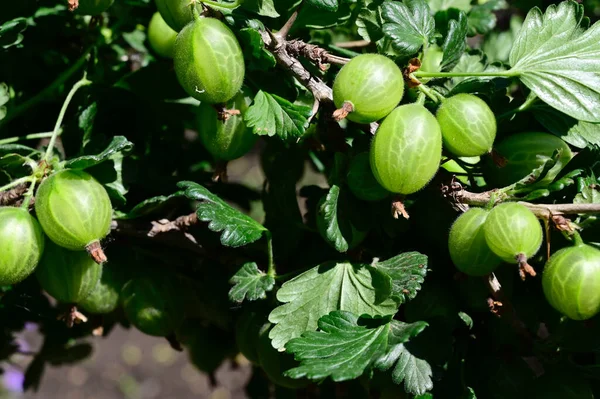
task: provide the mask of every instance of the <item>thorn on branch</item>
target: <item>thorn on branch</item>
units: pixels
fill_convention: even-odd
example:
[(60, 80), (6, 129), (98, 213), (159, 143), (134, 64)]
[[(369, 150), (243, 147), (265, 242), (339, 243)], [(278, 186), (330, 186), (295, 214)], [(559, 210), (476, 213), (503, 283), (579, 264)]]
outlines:
[(84, 315), (80, 313), (75, 305), (70, 305), (65, 313), (60, 314), (56, 319), (64, 321), (68, 328), (72, 328), (75, 324), (79, 324), (87, 322), (88, 318)]
[(225, 122), (232, 116), (239, 115), (241, 114), (240, 110), (234, 109), (228, 109), (223, 105), (216, 105), (216, 104), (212, 106), (216, 110), (217, 114), (217, 119), (223, 122)]
[(228, 177), (227, 170), (228, 161), (217, 161), (216, 165), (215, 166), (215, 170), (212, 177), (212, 181), (216, 183), (217, 182), (224, 182), (224, 183), (228, 181)]
[(330, 54), (328, 51), (316, 45), (306, 43), (300, 40), (291, 40), (286, 43), (286, 48), (289, 54), (294, 57), (304, 57), (316, 64), (321, 71), (326, 71), (328, 68), (328, 64), (346, 65), (351, 59)]

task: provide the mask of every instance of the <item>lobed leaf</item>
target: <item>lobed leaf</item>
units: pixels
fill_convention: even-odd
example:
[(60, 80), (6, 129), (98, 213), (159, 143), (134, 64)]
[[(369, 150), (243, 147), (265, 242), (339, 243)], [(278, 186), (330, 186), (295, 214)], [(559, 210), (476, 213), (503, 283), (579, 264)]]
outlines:
[(231, 278), (230, 283), (234, 284), (234, 285), (229, 292), (229, 301), (241, 303), (246, 299), (250, 301), (253, 301), (266, 298), (266, 293), (272, 290), (275, 284), (275, 280), (274, 277), (263, 272), (259, 269), (256, 263), (253, 262), (244, 264), (236, 274)]
[(373, 265), (376, 269), (381, 271), (389, 276), (392, 281), (392, 297), (400, 303), (403, 303), (415, 297), (423, 284), (427, 271), (428, 257), (417, 252), (405, 252), (382, 262), (378, 262)]
[(516, 76), (542, 100), (554, 108), (576, 119), (589, 122), (600, 122), (600, 24), (596, 23), (589, 29), (584, 31), (582, 27), (586, 22), (583, 16), (583, 6), (571, 0), (555, 5), (550, 5), (544, 15), (538, 7), (530, 10), (514, 43), (508, 60), (512, 67), (508, 73)]
[(398, 308), (397, 303), (389, 297), (391, 290), (391, 282), (386, 276), (374, 268), (364, 265), (353, 265), (349, 263), (341, 263), (329, 262), (315, 267), (284, 283), (277, 293), (278, 301), (284, 303), (273, 310), (269, 316), (269, 321), (276, 324), (268, 336), (272, 339), (272, 345), (277, 349), (284, 348), (288, 341), (299, 336), (306, 331), (312, 331), (316, 329), (319, 318), (336, 310), (342, 310), (362, 315), (388, 315), (395, 314)]
[(178, 187), (183, 188), (185, 196), (191, 199), (199, 201), (196, 212), (200, 221), (209, 222), (208, 228), (212, 231), (217, 232), (221, 232), (221, 243), (226, 246), (233, 247), (240, 247), (249, 244), (258, 240), (267, 229), (250, 217), (244, 214), (232, 207), (220, 198), (201, 185), (193, 182), (185, 181), (178, 183)]
[(397, 50), (400, 56), (410, 56), (418, 52), (420, 48), (428, 43), (432, 39), (435, 32), (435, 22), (431, 14), (428, 4), (423, 0), (406, 0), (403, 2), (385, 2), (382, 6), (382, 15), (384, 22), (383, 29), (384, 35), (390, 39), (395, 50)]
[(312, 108), (295, 105), (288, 101), (276, 95), (267, 93), (261, 90), (256, 95), (253, 103), (244, 115), (244, 119), (248, 127), (253, 129), (254, 134), (272, 136), (277, 135), (285, 140), (301, 138), (308, 126), (308, 119), (312, 113)]

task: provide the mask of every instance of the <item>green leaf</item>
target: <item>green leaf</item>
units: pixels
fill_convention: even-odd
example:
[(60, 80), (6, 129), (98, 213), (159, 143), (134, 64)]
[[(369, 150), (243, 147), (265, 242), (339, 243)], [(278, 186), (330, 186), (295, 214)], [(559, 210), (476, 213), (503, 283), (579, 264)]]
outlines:
[(185, 181), (178, 183), (178, 187), (182, 188), (186, 197), (195, 200), (200, 201), (196, 210), (199, 220), (209, 223), (208, 227), (211, 231), (218, 232), (222, 232), (221, 237), (221, 243), (226, 246), (233, 247), (240, 247), (249, 244), (258, 240), (267, 229), (253, 219), (232, 207), (220, 198), (212, 193), (204, 187), (194, 182)]
[(301, 338), (296, 338), (290, 341), (287, 346), (287, 351), (295, 354), (295, 359), (301, 362), (299, 366), (288, 371), (284, 374), (295, 379), (305, 377), (315, 380), (319, 380), (329, 377), (334, 381), (343, 381), (357, 378), (379, 357), (383, 354), (387, 346), (390, 322), (389, 318), (361, 318), (349, 312), (341, 311), (335, 311), (320, 318), (318, 322), (319, 332), (308, 332), (303, 334)]
[(274, 0), (245, 0), (241, 5), (241, 7), (249, 10), (258, 14), (259, 15), (267, 17), (276, 18), (281, 15), (275, 10)]
[(338, 0), (307, 0), (306, 3), (315, 7), (315, 8), (322, 9), (327, 11), (334, 12), (338, 10)]
[(277, 293), (277, 299), (284, 304), (274, 309), (269, 316), (269, 321), (277, 325), (270, 332), (269, 336), (272, 340), (272, 345), (277, 349), (283, 348), (290, 339), (298, 337), (305, 331), (314, 331), (317, 327), (317, 322), (320, 317), (328, 314), (332, 311), (339, 310), (349, 311), (356, 314), (379, 315), (390, 315), (396, 313), (398, 306), (396, 302), (388, 297), (391, 292), (391, 284), (380, 272), (369, 266), (344, 263), (329, 262), (313, 268), (286, 282)]
[(497, 18), (494, 11), (507, 8), (507, 4), (505, 0), (490, 0), (484, 3), (474, 6), (468, 14), (468, 20), (469, 36), (474, 36), (477, 34), (486, 34), (492, 31), (495, 27), (497, 22)]
[(490, 62), (494, 62), (498, 61), (503, 62), (508, 62), (510, 52), (512, 48), (512, 45), (522, 25), (523, 19), (517, 15), (512, 15), (510, 22), (510, 30), (500, 32), (496, 31), (490, 33), (485, 37), (482, 49)]
[(555, 5), (550, 5), (544, 15), (537, 7), (530, 10), (514, 43), (508, 60), (512, 67), (509, 73), (516, 76), (542, 100), (551, 106), (576, 119), (591, 122), (600, 122), (600, 24), (596, 23), (590, 29), (583, 31), (580, 25), (583, 19), (583, 7), (571, 0)]
[(276, 95), (266, 93), (261, 90), (256, 95), (253, 103), (244, 116), (244, 119), (248, 127), (252, 128), (254, 133), (258, 135), (279, 136), (284, 140), (297, 139), (303, 135), (308, 125), (308, 119), (312, 113), (312, 108), (295, 105), (284, 99)]
[(23, 41), (24, 37), (22, 33), (27, 27), (27, 20), (24, 18), (18, 18), (5, 22), (0, 26), (0, 47), (6, 49), (19, 44)]
[[(406, 329), (406, 324), (391, 328), (390, 341), (386, 354), (376, 361), (375, 366), (380, 370), (385, 371), (389, 369), (395, 364), (392, 374), (392, 379), (396, 384), (400, 384), (404, 382), (404, 387), (405, 391), (414, 395), (422, 395), (433, 388), (432, 373), (432, 369), (429, 363), (415, 354), (414, 346), (401, 341), (398, 337), (402, 337), (401, 333)], [(410, 329), (411, 333), (415, 336), (421, 332), (428, 325), (424, 322), (416, 322), (417, 326)], [(395, 329), (400, 331), (397, 333), (394, 332)]]
[(428, 257), (417, 252), (406, 252), (382, 262), (377, 262), (372, 266), (388, 275), (392, 280), (392, 297), (401, 304), (415, 297), (423, 284), (427, 271)]
[(362, 6), (355, 22), (358, 34), (365, 40), (376, 42), (383, 37), (383, 33), (382, 29), (383, 23), (381, 16), (380, 6), (383, 2), (383, 0), (376, 0)]
[(126, 153), (132, 150), (134, 144), (130, 142), (123, 136), (115, 136), (105, 150), (96, 155), (86, 155), (65, 161), (65, 168), (76, 169), (86, 169), (111, 159), (114, 155), (121, 153)]
[(563, 113), (557, 111), (549, 107), (535, 107), (534, 112), (535, 118), (547, 129), (552, 133), (558, 136), (569, 144), (579, 148), (585, 148), (591, 145), (600, 146), (600, 124), (579, 121)]
[(349, 245), (341, 229), (340, 224), (338, 221), (338, 204), (340, 193), (340, 187), (334, 184), (330, 189), (323, 202), (319, 207), (317, 217), (323, 220), (322, 223), (326, 228), (325, 233), (325, 237), (334, 247), (338, 252), (345, 252), (349, 249)]
[(456, 65), (463, 54), (466, 47), (467, 25), (467, 18), (464, 12), (460, 11), (458, 14), (458, 20), (452, 19), (448, 22), (448, 33), (443, 44), (443, 57), (441, 65), (442, 72), (452, 68)]
[(238, 30), (238, 36), (243, 49), (250, 58), (252, 59), (249, 65), (253, 68), (261, 70), (267, 70), (276, 66), (276, 60), (272, 53), (265, 49), (265, 45), (263, 41), (260, 33), (258, 30), (251, 28), (246, 28)]
[(461, 311), (461, 312), (458, 313), (459, 318), (462, 320), (469, 329), (472, 329), (474, 323), (472, 318), (466, 313)]
[(429, 6), (434, 14), (439, 11), (447, 10), (453, 8), (463, 11), (468, 12), (471, 8), (470, 0), (430, 0), (428, 2)]
[(600, 204), (600, 192), (596, 188), (596, 183), (595, 179), (589, 179), (591, 180), (590, 184), (586, 184), (582, 189), (581, 192), (576, 195), (572, 203), (581, 204)]
[(384, 34), (390, 39), (395, 50), (399, 52), (398, 56), (409, 56), (418, 52), (421, 47), (429, 42), (435, 33), (435, 21), (431, 15), (429, 7), (424, 0), (406, 0), (403, 2), (385, 2), (382, 6), (382, 14), (384, 22), (383, 29)]
[(180, 191), (168, 196), (159, 196), (150, 198), (143, 201), (132, 208), (129, 212), (125, 213), (117, 213), (116, 219), (123, 220), (134, 219), (149, 215), (161, 209), (170, 202), (174, 199), (183, 197), (184, 193)]
[(266, 293), (273, 289), (275, 282), (274, 277), (263, 272), (259, 269), (256, 263), (253, 262), (244, 264), (240, 270), (231, 278), (230, 283), (234, 284), (234, 285), (229, 292), (229, 301), (242, 303), (245, 299), (253, 301), (266, 298)]
[(325, 12), (315, 7), (308, 5), (304, 6), (300, 11), (297, 19), (293, 27), (294, 31), (302, 28), (321, 29), (337, 26), (342, 24), (350, 19), (352, 15), (352, 11), (348, 4), (342, 4), (336, 11), (330, 12)]

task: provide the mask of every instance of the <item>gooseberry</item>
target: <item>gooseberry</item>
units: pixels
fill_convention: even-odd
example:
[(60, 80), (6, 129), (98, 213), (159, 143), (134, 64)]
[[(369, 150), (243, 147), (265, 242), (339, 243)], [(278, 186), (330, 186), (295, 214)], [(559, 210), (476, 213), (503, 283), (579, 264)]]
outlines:
[(26, 209), (11, 207), (0, 207), (0, 286), (5, 285), (12, 285), (20, 282), (33, 273), (39, 262), (44, 251), (45, 243), (45, 237), (41, 227), (37, 221)]
[(438, 170), (441, 158), (442, 144), (442, 138), (440, 128), (436, 119), (424, 106), (417, 104), (407, 104), (397, 108), (388, 115), (378, 128), (370, 150), (370, 162), (372, 171), (379, 184), (390, 192), (401, 194), (410, 194), (420, 190), (430, 181)]
[(188, 94), (200, 101), (213, 104), (225, 103), (235, 96), (241, 89), (245, 74), (245, 67), (242, 51), (234, 34), (224, 23), (217, 19), (200, 17), (184, 27), (178, 35), (175, 43), (174, 56), (174, 65), (178, 80)]
[(536, 216), (527, 208), (523, 205), (518, 203), (503, 203), (494, 207), (490, 212), (483, 226), (486, 241), (490, 249), (505, 262), (525, 266), (528, 258), (536, 254), (541, 245), (543, 237), (541, 225)]
[(498, 265), (503, 261), (495, 255), (486, 243), (483, 226), (488, 216), (489, 212), (481, 208), (472, 208), (457, 218), (450, 231), (448, 245), (451, 258), (456, 267), (465, 274), (473, 276), (480, 276), (488, 274), (494, 271)]
[(333, 96), (335, 105), (339, 110), (335, 115), (337, 120), (346, 117), (352, 122), (367, 124), (383, 118), (389, 114), (401, 101), (404, 91), (404, 80), (401, 69), (391, 60), (383, 55), (375, 54), (362, 54), (354, 58), (347, 64), (342, 67), (335, 79), (333, 86)]
[(560, 138), (548, 133), (534, 132), (527, 132), (512, 135), (501, 141), (494, 148), (496, 155), (496, 162), (488, 161), (489, 177), (499, 186), (506, 186), (514, 183), (524, 178), (534, 170), (540, 167), (552, 157), (555, 151), (559, 150), (560, 154), (555, 164), (542, 179), (538, 180), (535, 184), (551, 183), (560, 172), (573, 157), (573, 153), (567, 144)]
[(101, 277), (102, 271), (102, 266), (98, 264), (84, 251), (72, 251), (55, 244), (49, 240), (46, 246), (42, 259), (39, 266), (36, 270), (36, 276), (42, 288), (49, 294), (60, 302), (71, 304), (77, 304), (86, 299), (91, 292), (95, 289)]
[(148, 28), (148, 40), (153, 50), (162, 57), (173, 58), (175, 42), (177, 36), (177, 32), (167, 25), (160, 13), (156, 12), (151, 19)]
[(247, 127), (243, 119), (243, 115), (248, 108), (251, 101), (244, 93), (240, 93), (226, 104), (226, 109), (233, 109), (239, 111), (240, 115), (229, 115), (225, 121), (218, 120), (218, 113), (212, 105), (203, 101), (199, 107), (197, 112), (198, 130), (199, 136), (203, 144), (215, 159), (228, 161), (236, 159), (244, 155), (253, 147), (259, 137), (253, 134), (252, 130)]
[(36, 195), (35, 208), (38, 219), (46, 235), (54, 242), (63, 247), (74, 251), (99, 249), (99, 241), (109, 233), (112, 216), (112, 206), (106, 189), (88, 173), (78, 170), (63, 170), (52, 175), (44, 180), (40, 185)]
[(573, 320), (586, 320), (597, 314), (600, 310), (600, 271), (600, 249), (581, 243), (574, 246), (562, 249), (553, 254), (545, 265), (542, 280), (544, 293), (549, 303), (557, 310)]
[(492, 111), (486, 103), (478, 97), (471, 94), (461, 93), (445, 99), (437, 110), (436, 117), (440, 126), (443, 138), (443, 144), (446, 149), (457, 156), (464, 157), (478, 156), (490, 152), (496, 136), (496, 120)]

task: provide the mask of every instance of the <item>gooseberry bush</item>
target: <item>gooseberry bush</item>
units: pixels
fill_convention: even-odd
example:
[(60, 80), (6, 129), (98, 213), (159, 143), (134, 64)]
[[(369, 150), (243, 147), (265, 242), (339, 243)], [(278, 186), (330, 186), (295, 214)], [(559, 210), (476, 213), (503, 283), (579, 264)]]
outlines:
[(254, 369), (249, 397), (544, 398), (592, 398), (600, 394), (600, 224), (600, 151), (600, 4), (593, 0), (551, 3), (534, 0), (352, 0), (24, 0), (1, 2), (0, 13), (0, 367), (21, 351), (16, 338), (29, 322), (37, 325), (45, 341), (25, 372), (24, 389), (39, 389), (45, 367), (76, 363), (91, 355), (94, 340), (109, 339), (116, 324), (168, 341), (175, 351), (185, 351), (198, 370), (212, 374), (224, 360), (246, 358)]

